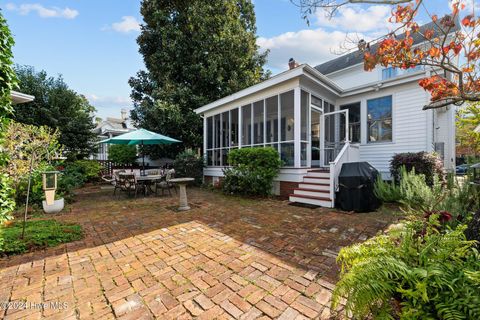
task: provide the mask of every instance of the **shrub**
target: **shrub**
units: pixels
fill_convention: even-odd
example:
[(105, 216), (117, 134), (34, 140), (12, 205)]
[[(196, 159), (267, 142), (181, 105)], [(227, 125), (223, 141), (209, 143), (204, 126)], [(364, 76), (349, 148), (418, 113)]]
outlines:
[(15, 207), (14, 194), (14, 190), (11, 186), (11, 180), (6, 174), (0, 173), (0, 226), (4, 222), (8, 220), (12, 219), (11, 214)]
[(4, 241), (3, 246), (0, 247), (0, 254), (10, 255), (23, 253), (32, 250), (55, 246), (59, 244), (78, 240), (82, 238), (82, 229), (80, 225), (68, 224), (56, 221), (57, 220), (30, 220), (26, 222), (26, 229), (25, 236), (22, 240), (20, 236), (22, 233), (22, 222), (16, 222), (7, 227), (0, 227), (3, 234)]
[(244, 148), (231, 150), (228, 156), (228, 160), (232, 167), (224, 170), (225, 177), (222, 188), (226, 194), (257, 195), (263, 196), (271, 194), (273, 180), (278, 174), (282, 163), (277, 150), (269, 147), (264, 148)]
[(375, 183), (374, 188), (374, 192), (377, 198), (386, 203), (397, 202), (401, 199), (401, 195), (399, 186), (393, 181), (389, 182), (382, 179), (381, 175), (379, 175)]
[(420, 152), (416, 153), (400, 153), (395, 155), (390, 162), (390, 171), (392, 176), (395, 181), (400, 181), (400, 168), (404, 165), (408, 172), (414, 169), (419, 174), (423, 174), (428, 185), (432, 186), (434, 182), (434, 176), (436, 175), (441, 182), (445, 183), (445, 173), (441, 159), (435, 153)]
[(399, 183), (383, 181), (380, 176), (376, 182), (374, 187), (374, 191), (377, 197), (384, 202), (398, 202), (411, 209), (429, 211), (434, 210), (443, 197), (444, 190), (436, 177), (433, 178), (433, 186), (431, 187), (427, 185), (424, 174), (416, 174), (414, 167), (411, 171), (407, 171), (405, 167), (401, 166), (399, 174)]
[(473, 248), (475, 242), (466, 240), (464, 233), (465, 226), (461, 225), (454, 230), (443, 228), (440, 221), (449, 219), (446, 213), (442, 215), (431, 215), (426, 222), (412, 221), (401, 225), (384, 235), (377, 236), (363, 243), (344, 248), (340, 252), (337, 259), (342, 268), (341, 277), (333, 293), (332, 309), (336, 308), (341, 297), (346, 298), (346, 308), (356, 319), (375, 318), (402, 319), (480, 319), (480, 275), (479, 252)]
[(401, 174), (399, 185), (400, 194), (401, 198), (399, 202), (410, 208), (417, 209), (421, 209), (424, 211), (432, 211), (440, 202), (444, 193), (444, 190), (439, 182), (437, 177), (434, 174), (431, 188), (426, 181), (426, 177), (422, 174), (416, 174), (415, 169), (408, 171), (403, 166), (400, 171), (400, 176)]
[(175, 170), (176, 176), (181, 177), (188, 177), (195, 178), (195, 185), (201, 185), (202, 183), (203, 177), (204, 159), (191, 150), (187, 150), (178, 154), (175, 159), (173, 165)]
[(108, 154), (109, 160), (114, 162), (114, 163), (126, 165), (127, 164), (132, 164), (136, 162), (137, 158), (137, 150), (136, 146), (132, 145), (110, 145), (108, 150)]
[(65, 167), (65, 171), (70, 172), (77, 172), (81, 174), (84, 178), (84, 182), (90, 182), (97, 181), (99, 178), (100, 172), (104, 169), (99, 162), (94, 160), (78, 160), (71, 163), (67, 163)]

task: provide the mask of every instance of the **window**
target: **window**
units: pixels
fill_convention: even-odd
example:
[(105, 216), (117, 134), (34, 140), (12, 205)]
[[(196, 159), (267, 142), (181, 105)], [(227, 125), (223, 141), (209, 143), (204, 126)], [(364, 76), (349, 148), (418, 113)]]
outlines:
[(397, 68), (392, 67), (388, 67), (382, 70), (382, 80), (386, 80), (397, 76)]
[[(342, 110), (348, 109), (349, 117), (349, 138), (351, 142), (358, 143), (360, 142), (360, 126), (361, 122), (360, 109), (360, 103), (358, 102), (359, 103), (355, 103), (342, 106), (339, 108)], [(344, 132), (344, 124), (342, 121), (343, 128), (341, 128), (341, 132)]]
[(424, 70), (424, 66), (418, 65), (412, 68), (404, 69), (403, 69), (392, 67), (388, 67), (382, 70), (382, 80), (385, 80), (393, 78), (402, 75), (414, 72), (421, 70)]
[(392, 96), (385, 97), (369, 100), (367, 102), (367, 134), (368, 142), (387, 142), (392, 141)]
[(254, 144), (263, 144), (264, 142), (264, 100), (260, 100), (262, 101), (255, 102), (253, 105), (253, 113), (254, 125), (253, 129)]
[(252, 141), (251, 136), (252, 136), (251, 129), (251, 123), (252, 119), (251, 112), (251, 106), (250, 104), (242, 107), (242, 146), (246, 146), (251, 145)]

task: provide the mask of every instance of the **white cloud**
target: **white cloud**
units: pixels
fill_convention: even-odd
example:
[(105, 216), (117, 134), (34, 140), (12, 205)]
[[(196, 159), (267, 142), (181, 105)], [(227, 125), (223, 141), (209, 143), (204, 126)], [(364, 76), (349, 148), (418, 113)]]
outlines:
[(32, 12), (36, 12), (39, 17), (44, 18), (56, 18), (73, 19), (77, 17), (79, 13), (78, 11), (67, 7), (62, 9), (63, 8), (53, 7), (47, 8), (40, 4), (35, 3), (33, 4), (26, 4), (16, 5), (12, 3), (8, 3), (6, 6), (6, 10), (15, 11), (22, 15), (27, 15)]
[(337, 57), (334, 52), (339, 50), (341, 45), (344, 43), (346, 34), (342, 31), (334, 31), (330, 32), (324, 29), (320, 28), (313, 30), (303, 30), (296, 32), (289, 32), (270, 38), (258, 38), (257, 43), (262, 51), (268, 49), (270, 50), (267, 63), (270, 68), (282, 70), (287, 69), (288, 60), (292, 57), (299, 63), (307, 63), (313, 66)]
[(324, 12), (319, 9), (316, 13), (316, 24), (323, 27), (338, 29), (350, 32), (384, 31), (393, 25), (388, 21), (391, 15), (391, 7), (384, 5), (373, 5), (365, 9), (360, 7), (341, 7), (335, 16), (330, 19), (326, 16)]
[(94, 94), (87, 94), (86, 97), (90, 102), (91, 103), (95, 106), (95, 104), (109, 105), (118, 106), (132, 105), (132, 102), (130, 98), (125, 96), (101, 96)]
[(123, 16), (120, 22), (116, 22), (114, 23), (110, 26), (103, 28), (103, 30), (113, 30), (117, 32), (123, 33), (138, 32), (141, 30), (139, 21), (134, 17), (132, 16)]

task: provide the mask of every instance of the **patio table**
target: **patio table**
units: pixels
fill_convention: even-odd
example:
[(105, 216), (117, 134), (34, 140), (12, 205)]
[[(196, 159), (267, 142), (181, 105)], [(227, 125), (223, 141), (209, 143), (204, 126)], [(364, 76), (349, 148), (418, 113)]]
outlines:
[(178, 178), (170, 179), (169, 182), (174, 183), (179, 185), (179, 206), (178, 211), (183, 211), (190, 210), (190, 208), (188, 205), (188, 200), (186, 190), (186, 185), (190, 182), (194, 181), (194, 178), (190, 178), (186, 177), (187, 178)]
[(136, 176), (136, 180), (141, 183), (145, 186), (145, 193), (154, 193), (154, 192), (151, 187), (156, 181), (160, 180), (165, 176), (161, 175), (145, 175), (147, 176), (138, 175), (140, 176)]

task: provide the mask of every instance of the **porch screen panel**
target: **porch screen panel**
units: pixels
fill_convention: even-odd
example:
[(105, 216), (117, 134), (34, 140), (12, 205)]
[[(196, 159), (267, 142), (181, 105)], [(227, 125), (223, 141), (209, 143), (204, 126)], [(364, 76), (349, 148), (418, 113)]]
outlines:
[(214, 116), (214, 148), (220, 148), (221, 146), (221, 116), (222, 115), (218, 114)]
[(242, 146), (247, 146), (251, 145), (252, 141), (251, 136), (252, 135), (251, 130), (252, 117), (251, 112), (251, 106), (250, 104), (242, 107)]
[(207, 135), (207, 149), (212, 149), (213, 147), (213, 121), (212, 117), (208, 117), (207, 120), (207, 129), (206, 127)]
[(281, 94), (280, 98), (281, 108), (281, 141), (294, 141), (294, 128), (295, 124), (294, 113), (294, 92), (293, 90), (286, 93)]
[(311, 104), (322, 109), (323, 109), (323, 103), (322, 99), (319, 98), (313, 95), (311, 97)]
[(267, 143), (278, 142), (278, 96), (274, 96), (266, 99), (266, 135), (265, 139)]
[(230, 111), (230, 126), (231, 124), (230, 133), (230, 146), (233, 147), (237, 147), (238, 145), (239, 121), (239, 113), (238, 109), (234, 109)]
[(294, 92), (293, 90), (286, 93), (280, 94), (280, 116), (281, 128), (280, 137), (282, 142), (280, 145), (280, 156), (284, 163), (284, 166), (294, 166), (294, 161), (295, 157), (294, 152), (294, 130), (295, 126), (294, 107)]
[(255, 102), (253, 105), (253, 135), (254, 139), (253, 143), (256, 144), (263, 144), (264, 142), (264, 102), (262, 99), (261, 101)]
[(222, 113), (222, 122), (221, 135), (221, 139), (222, 143), (221, 144), (223, 148), (229, 147), (229, 130), (230, 132), (229, 123), (229, 111)]
[(301, 140), (303, 141), (307, 141), (308, 118), (309, 104), (309, 93), (302, 90), (301, 93)]

